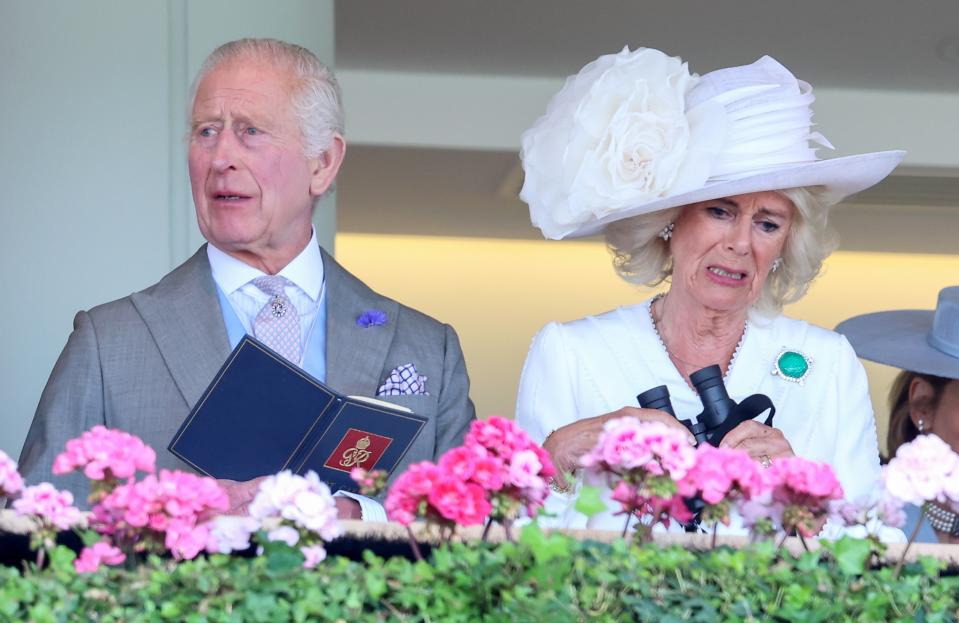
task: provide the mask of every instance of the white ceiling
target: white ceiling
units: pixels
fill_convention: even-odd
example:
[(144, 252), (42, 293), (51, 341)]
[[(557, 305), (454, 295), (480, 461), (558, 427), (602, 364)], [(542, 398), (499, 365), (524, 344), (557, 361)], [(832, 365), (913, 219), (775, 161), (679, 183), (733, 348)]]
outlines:
[(701, 74), (719, 67), (747, 64), (763, 54), (773, 55), (800, 77), (817, 86), (944, 91), (959, 91), (959, 0), (673, 0), (668, 2), (610, 0), (336, 0), (336, 63), (339, 68), (458, 73), (558, 76), (569, 75), (600, 54), (618, 51), (623, 45), (655, 47), (688, 60), (691, 70)]

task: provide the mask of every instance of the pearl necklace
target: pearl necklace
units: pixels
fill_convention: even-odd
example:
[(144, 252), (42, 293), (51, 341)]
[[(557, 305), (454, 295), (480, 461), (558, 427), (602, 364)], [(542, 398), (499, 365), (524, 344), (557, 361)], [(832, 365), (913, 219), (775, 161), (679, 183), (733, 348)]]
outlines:
[[(653, 306), (656, 302), (664, 297), (664, 293), (658, 293), (649, 303), (648, 308), (649, 318), (655, 334), (660, 344), (670, 359), (674, 359), (688, 366), (690, 364), (672, 353), (671, 353), (658, 329), (658, 325), (653, 313)], [(748, 317), (744, 323), (743, 331), (729, 361), (723, 377), (724, 382), (726, 381), (733, 368), (746, 337), (749, 326)], [(689, 383), (687, 378), (687, 384)]]

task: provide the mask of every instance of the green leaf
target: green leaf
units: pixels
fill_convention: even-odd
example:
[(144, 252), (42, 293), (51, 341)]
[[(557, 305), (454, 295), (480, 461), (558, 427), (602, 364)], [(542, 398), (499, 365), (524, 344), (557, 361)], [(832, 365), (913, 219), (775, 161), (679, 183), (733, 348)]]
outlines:
[(54, 623), (57, 621), (54, 613), (50, 606), (44, 603), (39, 603), (32, 607), (29, 612), (30, 621), (37, 623)]
[(371, 570), (366, 573), (365, 580), (366, 589), (369, 593), (371, 598), (377, 600), (385, 594), (387, 590), (387, 586), (385, 578), (376, 570)]
[(605, 510), (606, 506), (600, 496), (600, 489), (593, 486), (585, 485), (581, 487), (575, 507), (577, 511), (589, 517), (591, 517)]
[(273, 574), (282, 574), (293, 570), (302, 566), (305, 559), (301, 551), (297, 548), (292, 547), (281, 541), (268, 541), (263, 544), (264, 554), (266, 558), (268, 571)]
[(531, 522), (522, 528), (520, 539), (520, 543), (529, 547), (538, 563), (543, 563), (559, 557), (568, 557), (570, 552), (569, 538), (559, 534), (552, 534), (547, 537), (536, 522)]
[(63, 545), (58, 545), (50, 551), (50, 563), (52, 568), (58, 571), (73, 571), (73, 563), (77, 556), (71, 549)]
[(90, 529), (86, 529), (79, 532), (80, 537), (82, 542), (84, 546), (89, 547), (93, 545), (104, 538), (102, 535), (94, 530)]
[(837, 564), (841, 572), (847, 576), (863, 574), (866, 568), (866, 564), (871, 554), (871, 546), (868, 540), (864, 539), (856, 539), (846, 536), (834, 543), (833, 549)]

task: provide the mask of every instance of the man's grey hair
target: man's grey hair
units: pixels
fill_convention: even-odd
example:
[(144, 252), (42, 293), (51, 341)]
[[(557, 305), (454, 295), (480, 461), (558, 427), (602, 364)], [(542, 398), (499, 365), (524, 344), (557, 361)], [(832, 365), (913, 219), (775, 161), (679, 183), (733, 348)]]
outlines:
[[(828, 223), (828, 213), (835, 200), (823, 187), (787, 188), (778, 192), (791, 202), (796, 209), (789, 233), (781, 253), (782, 263), (778, 270), (768, 273), (761, 295), (754, 306), (757, 311), (767, 316), (773, 316), (782, 310), (783, 305), (796, 301), (802, 297), (820, 271), (824, 260), (838, 245), (838, 235)], [(611, 223), (605, 230), (606, 243), (613, 256), (614, 269), (626, 282), (653, 287), (669, 279), (673, 271), (672, 258), (668, 243), (658, 236), (664, 227), (676, 220), (683, 207), (676, 207)]]
[(290, 95), (290, 101), (294, 114), (298, 119), (304, 145), (304, 150), (306, 158), (315, 158), (328, 149), (335, 133), (344, 134), (344, 122), (340, 88), (332, 70), (324, 64), (309, 50), (301, 46), (267, 38), (246, 38), (226, 43), (215, 49), (204, 61), (190, 89), (188, 119), (192, 111), (199, 85), (209, 72), (224, 63), (240, 59), (254, 59), (290, 71), (293, 83)]

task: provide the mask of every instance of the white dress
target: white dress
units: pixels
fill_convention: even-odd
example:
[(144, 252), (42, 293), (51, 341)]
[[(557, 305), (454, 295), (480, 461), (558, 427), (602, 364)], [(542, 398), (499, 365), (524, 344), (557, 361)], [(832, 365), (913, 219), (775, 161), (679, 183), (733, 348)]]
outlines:
[[(767, 394), (776, 408), (773, 426), (781, 430), (798, 456), (831, 464), (842, 485), (847, 499), (855, 500), (870, 493), (879, 479), (880, 470), (876, 428), (864, 369), (844, 336), (782, 315), (771, 320), (752, 313), (745, 336), (726, 378), (727, 392), (737, 402), (755, 393)], [(635, 396), (653, 387), (667, 384), (675, 412), (681, 419), (694, 419), (702, 410), (701, 402), (670, 360), (653, 326), (648, 302), (562, 324), (548, 323), (534, 338), (521, 376), (516, 421), (540, 444), (550, 432), (577, 420), (612, 412), (626, 406), (639, 406)], [(556, 517), (543, 520), (546, 526), (622, 530), (624, 520), (606, 488), (605, 497), (609, 510), (589, 518), (574, 510), (576, 490), (583, 483), (577, 482), (573, 494), (552, 493), (546, 509)], [(812, 363), (803, 385), (772, 374), (776, 360), (784, 349), (800, 352)], [(737, 517), (723, 532), (743, 533)], [(821, 536), (837, 536), (840, 528), (828, 524)]]

